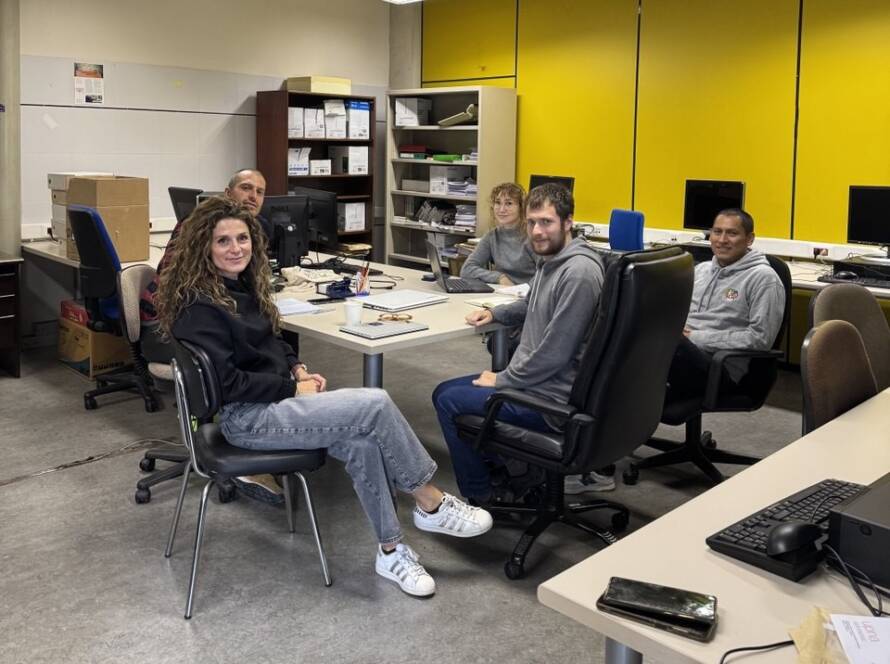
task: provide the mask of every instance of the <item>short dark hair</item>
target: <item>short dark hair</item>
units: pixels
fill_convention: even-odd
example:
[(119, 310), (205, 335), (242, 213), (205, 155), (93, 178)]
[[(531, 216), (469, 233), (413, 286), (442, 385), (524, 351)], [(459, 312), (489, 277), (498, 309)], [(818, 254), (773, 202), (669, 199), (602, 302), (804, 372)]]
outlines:
[(752, 215), (740, 208), (727, 208), (718, 213), (715, 218), (721, 216), (735, 217), (739, 220), (745, 232), (747, 236), (754, 232), (754, 221)]
[(574, 199), (572, 194), (568, 189), (561, 185), (554, 183), (544, 183), (534, 188), (529, 192), (526, 203), (529, 210), (535, 210), (539, 209), (548, 203), (553, 206), (558, 216), (562, 222), (566, 221), (574, 212)]
[(237, 186), (240, 181), (242, 180), (246, 173), (253, 173), (258, 175), (265, 180), (265, 177), (259, 169), (253, 168), (245, 168), (237, 170), (230, 179), (227, 186), (228, 189), (232, 189)]

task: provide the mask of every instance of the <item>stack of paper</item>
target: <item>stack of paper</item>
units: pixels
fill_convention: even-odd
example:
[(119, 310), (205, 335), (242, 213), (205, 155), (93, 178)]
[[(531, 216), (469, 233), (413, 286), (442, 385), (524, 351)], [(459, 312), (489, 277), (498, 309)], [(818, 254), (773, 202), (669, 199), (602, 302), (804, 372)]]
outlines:
[(476, 223), (476, 205), (461, 204), (456, 205), (455, 220), (454, 226), (468, 230), (475, 229)]
[(456, 178), (449, 178), (447, 181), (447, 192), (449, 195), (472, 196), (476, 196), (478, 191), (477, 183), (471, 178), (467, 177), (462, 179)]
[(312, 304), (298, 299), (290, 298), (285, 299), (279, 299), (276, 303), (280, 313), (283, 316), (303, 314), (311, 314), (318, 313), (322, 309)]

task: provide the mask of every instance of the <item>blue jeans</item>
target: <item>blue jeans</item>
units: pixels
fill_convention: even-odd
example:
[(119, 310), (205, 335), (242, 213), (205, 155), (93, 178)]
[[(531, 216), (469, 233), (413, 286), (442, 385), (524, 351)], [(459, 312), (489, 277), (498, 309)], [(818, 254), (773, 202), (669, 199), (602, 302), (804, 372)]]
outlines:
[(401, 541), (402, 534), (393, 499), (394, 489), (412, 493), (430, 481), (437, 467), (387, 393), (383, 389), (360, 388), (297, 396), (275, 403), (229, 403), (220, 410), (220, 427), (228, 441), (235, 446), (258, 450), (326, 449), (328, 455), (344, 463), (358, 497), (380, 543), (389, 544)]
[[(477, 387), (471, 384), (477, 376), (473, 375), (453, 379), (440, 384), (433, 392), (432, 398), (446, 443), (449, 449), (459, 489), (463, 497), (486, 501), (491, 494), (491, 480), (488, 466), (485, 461), (493, 458), (473, 449), (472, 443), (459, 438), (454, 421), (455, 416), (462, 414), (484, 415), (486, 399), (495, 392), (494, 388)], [(535, 430), (545, 432), (554, 431), (537, 411), (512, 404), (504, 404), (499, 411), (498, 420)]]

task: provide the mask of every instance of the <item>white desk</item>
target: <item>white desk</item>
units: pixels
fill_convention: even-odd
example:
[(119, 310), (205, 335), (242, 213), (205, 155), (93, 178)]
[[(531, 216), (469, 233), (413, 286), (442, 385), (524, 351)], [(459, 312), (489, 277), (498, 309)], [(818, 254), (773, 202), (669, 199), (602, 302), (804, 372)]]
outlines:
[[(866, 611), (843, 577), (820, 570), (797, 584), (709, 550), (705, 537), (789, 494), (823, 479), (834, 478), (868, 484), (890, 470), (890, 390), (886, 390), (847, 413), (539, 586), (538, 597), (542, 603), (607, 636), (606, 662), (640, 662), (640, 653), (666, 663), (715, 662), (730, 648), (787, 640), (787, 628), (798, 626), (816, 604), (834, 612), (865, 615)], [(595, 602), (613, 575), (714, 594), (718, 599), (718, 627), (714, 639), (706, 645), (596, 610)], [(797, 661), (793, 646), (775, 651), (759, 653), (751, 661), (760, 664)]]
[[(338, 327), (345, 323), (344, 304), (338, 303), (321, 306), (332, 309), (324, 313), (288, 316), (283, 318), (284, 329), (325, 341), (339, 347), (363, 353), (363, 384), (367, 387), (382, 387), (383, 353), (428, 344), (446, 342), (451, 339), (489, 332), (494, 333), (492, 364), (493, 371), (507, 366), (506, 347), (507, 330), (496, 324), (475, 328), (465, 323), (465, 315), (479, 308), (466, 303), (466, 300), (484, 298), (486, 294), (476, 293), (472, 294), (449, 294), (446, 302), (407, 311), (415, 321), (430, 326), (427, 330), (376, 340), (370, 340), (341, 332)], [(380, 264), (370, 264), (388, 275), (402, 277), (395, 288), (442, 293), (441, 289), (433, 282), (421, 281), (421, 271)], [(375, 321), (381, 312), (369, 309), (363, 309), (363, 322)], [(304, 294), (292, 295), (285, 291), (280, 296), (306, 299), (314, 296)], [(382, 293), (387, 291), (374, 289), (372, 293)], [(375, 277), (371, 280), (381, 279), (385, 277)]]
[[(28, 254), (74, 268), (79, 268), (79, 261), (68, 258), (64, 244), (50, 239), (28, 242), (23, 242), (21, 246), (23, 254)], [(145, 261), (126, 262), (121, 264), (122, 268), (138, 264), (146, 263), (156, 267), (164, 254), (166, 245), (171, 233), (163, 233), (150, 235), (149, 258)]]

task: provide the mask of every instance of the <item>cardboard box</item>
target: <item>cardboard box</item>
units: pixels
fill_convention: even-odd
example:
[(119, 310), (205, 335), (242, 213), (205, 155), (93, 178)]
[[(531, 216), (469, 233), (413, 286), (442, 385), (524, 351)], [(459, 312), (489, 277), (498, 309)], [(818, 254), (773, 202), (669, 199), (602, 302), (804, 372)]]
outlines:
[(366, 211), (364, 202), (348, 202), (344, 203), (338, 203), (338, 230), (343, 231), (364, 231), (366, 228)]
[(370, 102), (357, 100), (348, 100), (346, 104), (348, 119), (348, 137), (358, 139), (370, 139)]
[(303, 126), (305, 138), (325, 138), (325, 122), (324, 109), (320, 108), (305, 108)]
[(304, 119), (304, 107), (288, 107), (288, 138), (304, 138), (304, 133), (303, 123)]
[(52, 190), (66, 191), (68, 189), (70, 180), (75, 177), (113, 177), (114, 173), (88, 172), (63, 172), (59, 173), (52, 173), (48, 174), (48, 188)]
[(60, 307), (60, 314), (61, 318), (73, 321), (83, 326), (87, 325), (89, 318), (88, 313), (82, 303), (74, 300), (62, 300)]
[[(116, 176), (109, 178), (98, 178), (76, 177), (70, 180), (67, 195), (68, 205), (84, 205), (96, 209), (103, 221), (121, 262), (146, 261), (149, 256), (149, 231), (148, 178)], [(80, 260), (70, 231), (67, 245), (67, 258), (74, 260)]]
[(51, 190), (51, 199), (53, 204), (61, 205), (65, 205), (67, 202), (67, 190)]
[[(101, 217), (121, 262), (129, 262), (146, 261), (149, 257), (149, 210), (148, 205), (118, 205), (120, 206), (99, 207), (95, 208)], [(80, 260), (73, 237), (69, 237), (67, 244), (67, 257), (72, 260)]]
[(288, 176), (294, 176), (309, 175), (309, 159), (311, 152), (311, 147), (305, 147), (301, 148), (288, 148)]
[(148, 178), (116, 176), (110, 178), (75, 177), (70, 180), (67, 193), (67, 205), (75, 204), (88, 206), (92, 208), (114, 206), (149, 205)]
[(423, 98), (395, 98), (395, 126), (416, 126), (429, 124), (429, 115), (432, 105), (431, 100)]
[(64, 242), (70, 238), (70, 230), (67, 219), (63, 220), (65, 221), (51, 220), (51, 231), (53, 239)]
[(368, 174), (368, 146), (329, 146), (328, 151), (332, 163), (331, 172), (334, 174), (343, 174), (364, 175)]
[(346, 78), (319, 76), (302, 76), (300, 77), (289, 77), (286, 81), (286, 89), (291, 92), (307, 92), (318, 93), (341, 94), (347, 95), (351, 94), (351, 79)]
[(52, 208), (51, 221), (61, 222), (67, 224), (67, 208), (65, 205), (53, 204), (51, 210)]
[(85, 326), (68, 319), (59, 318), (58, 358), (65, 364), (76, 371), (92, 379), (99, 375), (127, 366), (130, 360), (129, 346), (124, 338), (110, 334), (94, 332)]
[(337, 99), (324, 101), (325, 122), (325, 138), (346, 138), (347, 132), (347, 117), (346, 108), (343, 100)]

